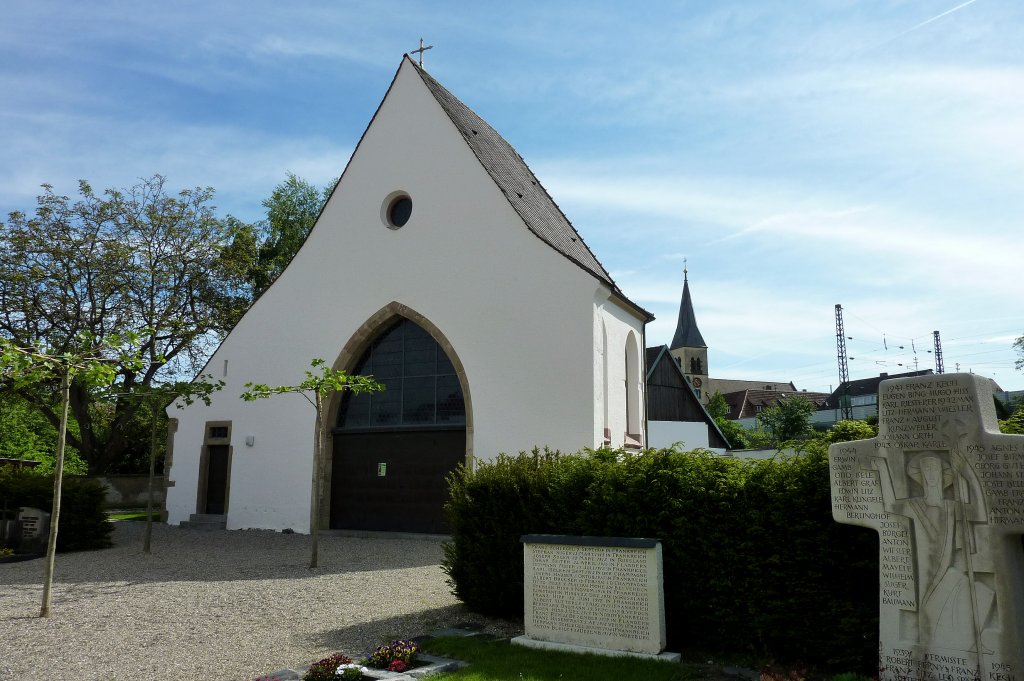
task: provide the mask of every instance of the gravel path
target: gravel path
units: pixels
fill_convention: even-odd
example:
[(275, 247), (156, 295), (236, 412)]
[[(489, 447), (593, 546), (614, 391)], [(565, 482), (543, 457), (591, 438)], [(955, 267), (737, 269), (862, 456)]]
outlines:
[(478, 625), (502, 637), (521, 633), (521, 625), (472, 615), (451, 595), (440, 567), (442, 545), (437, 540), (367, 539), (321, 535), (319, 569), (308, 570), (310, 537), (255, 530), (214, 533), (155, 525), (151, 556), (141, 553), (143, 523), (123, 522), (116, 524), (113, 549), (57, 555), (51, 618), (39, 619), (44, 560), (0, 564), (0, 681), (56, 680), (97, 681), (149, 679), (209, 681), (217, 679), (251, 680), (258, 674), (309, 663), (337, 651), (359, 656), (386, 639), (412, 636), (439, 628), (460, 625)]

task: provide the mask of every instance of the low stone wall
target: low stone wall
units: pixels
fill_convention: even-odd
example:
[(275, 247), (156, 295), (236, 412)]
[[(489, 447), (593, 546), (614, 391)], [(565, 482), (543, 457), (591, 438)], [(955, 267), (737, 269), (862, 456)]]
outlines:
[(18, 459), (4, 458), (0, 458), (0, 466), (10, 466), (15, 468), (22, 467), (30, 468), (38, 466), (41, 462), (30, 460)]
[[(101, 476), (73, 476), (82, 479), (94, 480), (105, 486), (106, 490), (105, 508), (139, 508), (147, 506), (148, 475), (103, 475)], [(154, 506), (163, 507), (165, 499), (165, 479), (157, 476), (154, 480)]]

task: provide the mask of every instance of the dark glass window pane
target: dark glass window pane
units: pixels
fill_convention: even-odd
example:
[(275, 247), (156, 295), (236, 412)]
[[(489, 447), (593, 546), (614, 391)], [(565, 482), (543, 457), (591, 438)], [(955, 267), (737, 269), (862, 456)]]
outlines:
[(396, 348), (394, 344), (386, 344), (374, 349), (373, 364), (373, 375), (379, 379), (385, 379), (393, 377), (399, 377), (402, 375), (403, 353), (400, 344)]
[(369, 425), (369, 414), (371, 395), (366, 393), (359, 395), (354, 395), (350, 393), (343, 398), (341, 410), (341, 417), (339, 420), (339, 426), (346, 428), (354, 428), (365, 427)]
[(435, 423), (435, 376), (425, 377), (405, 378), (403, 389), (403, 425), (431, 425)]
[(465, 407), (463, 393), (457, 376), (437, 376), (437, 423), (456, 425), (465, 423)]
[(372, 370), (369, 365), (370, 363), (371, 353), (367, 352), (363, 356), (356, 364), (352, 372), (352, 375), (366, 375), (372, 373)]
[(437, 346), (433, 339), (408, 339), (405, 346), (404, 371), (404, 376), (433, 376), (436, 372), (436, 363), (435, 358)]
[(388, 390), (373, 394), (371, 398), (369, 426), (374, 427), (399, 426), (401, 421), (401, 390), (389, 386)]
[(413, 339), (432, 340), (432, 337), (427, 330), (414, 323), (409, 320), (406, 320), (398, 325), (402, 327), (405, 339)]
[(382, 353), (386, 354), (391, 353), (400, 352), (403, 344), (404, 331), (403, 324), (400, 323), (391, 327), (375, 340), (371, 347), (374, 356), (374, 360)]
[(448, 357), (438, 346), (437, 357), (437, 375), (447, 375), (456, 373), (453, 365)]
[(374, 341), (355, 365), (354, 374), (371, 375), (386, 387), (386, 391), (361, 395), (344, 395), (337, 423), (340, 428), (380, 428), (446, 426), (465, 425), (465, 406), (460, 384), (450, 361), (427, 331), (409, 320), (401, 320), (389, 328)]

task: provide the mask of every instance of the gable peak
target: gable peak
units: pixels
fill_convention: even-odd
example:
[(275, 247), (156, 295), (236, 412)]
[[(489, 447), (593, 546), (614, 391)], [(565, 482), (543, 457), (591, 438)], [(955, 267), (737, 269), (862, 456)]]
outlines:
[(621, 295), (618, 287), (576, 230), (515, 149), (490, 125), (406, 55), (403, 61), (403, 67), (406, 60), (459, 132), (469, 148), (532, 233), (567, 258)]

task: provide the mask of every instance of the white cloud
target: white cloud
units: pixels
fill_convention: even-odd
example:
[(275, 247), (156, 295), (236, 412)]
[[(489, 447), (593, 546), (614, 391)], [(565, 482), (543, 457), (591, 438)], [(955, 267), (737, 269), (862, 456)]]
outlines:
[[(167, 176), (170, 186), (213, 186), (218, 192), (216, 203), (225, 212), (232, 212), (245, 219), (258, 219), (263, 211), (259, 203), (290, 171), (319, 186), (340, 175), (351, 153), (351, 148), (316, 137), (297, 138), (269, 137), (264, 133), (225, 126), (167, 126), (157, 123), (116, 121), (59, 115), (39, 120), (40, 134), (20, 136), (14, 148), (0, 149), (0, 184), (3, 188), (3, 210), (30, 209), (42, 183), (52, 183), (58, 192), (73, 194), (79, 179), (88, 179), (95, 189), (130, 186), (136, 179), (158, 173)], [(17, 159), (32, 159), (31, 164), (19, 163)], [(117, 147), (117, 154), (109, 154), (110, 147)]]

